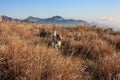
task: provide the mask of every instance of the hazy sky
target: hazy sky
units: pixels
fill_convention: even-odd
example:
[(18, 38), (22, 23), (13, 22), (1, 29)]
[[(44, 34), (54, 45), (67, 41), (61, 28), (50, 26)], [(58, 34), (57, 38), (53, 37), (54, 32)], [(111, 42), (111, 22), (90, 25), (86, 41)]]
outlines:
[(58, 15), (62, 16), (66, 18), (82, 19), (89, 20), (93, 20), (101, 22), (102, 21), (107, 22), (112, 21), (113, 24), (120, 24), (120, 20), (119, 22), (120, 16), (120, 0), (0, 0), (0, 15), (5, 15), (16, 18), (25, 18), (29, 16), (33, 16), (43, 18), (49, 17), (53, 16)]

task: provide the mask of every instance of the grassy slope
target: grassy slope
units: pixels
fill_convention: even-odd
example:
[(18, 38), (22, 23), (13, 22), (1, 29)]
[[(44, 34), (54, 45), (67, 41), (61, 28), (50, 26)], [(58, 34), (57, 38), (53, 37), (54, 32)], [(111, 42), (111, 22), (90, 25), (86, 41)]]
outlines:
[[(0, 80), (119, 80), (120, 78), (120, 58), (119, 60), (120, 54), (119, 55), (120, 47), (120, 32), (118, 31), (114, 31), (110, 29), (96, 27), (92, 27), (92, 28), (87, 25), (83, 25), (75, 27), (69, 27), (50, 25), (49, 25), (29, 23), (22, 22), (24, 23), (8, 22), (1, 22), (0, 25)], [(48, 47), (49, 41), (54, 30), (56, 30), (61, 34), (62, 38), (62, 46), (60, 49), (56, 49), (51, 47)], [(43, 29), (44, 28), (45, 29), (47, 33), (47, 37), (43, 39), (39, 37), (39, 30)]]

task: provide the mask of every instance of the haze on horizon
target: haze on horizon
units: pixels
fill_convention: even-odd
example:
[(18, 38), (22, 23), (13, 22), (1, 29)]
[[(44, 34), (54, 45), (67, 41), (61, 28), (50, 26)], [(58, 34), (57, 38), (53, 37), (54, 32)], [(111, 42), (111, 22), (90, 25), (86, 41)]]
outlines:
[(81, 19), (92, 22), (93, 21), (105, 24), (111, 24), (109, 25), (119, 26), (120, 28), (120, 9), (119, 11), (120, 5), (120, 0), (0, 0), (0, 15), (6, 15), (14, 18), (18, 18), (23, 19), (29, 16), (32, 16), (41, 18), (45, 18), (57, 15), (61, 16), (65, 18)]

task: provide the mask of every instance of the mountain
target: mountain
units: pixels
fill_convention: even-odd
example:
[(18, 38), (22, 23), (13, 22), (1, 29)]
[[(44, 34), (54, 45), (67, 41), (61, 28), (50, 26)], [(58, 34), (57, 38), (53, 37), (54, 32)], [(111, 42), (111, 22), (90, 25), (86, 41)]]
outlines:
[(36, 17), (29, 16), (29, 17), (25, 19), (25, 21), (38, 23), (47, 24), (54, 24), (67, 25), (76, 25), (83, 24), (87, 24), (89, 23), (83, 20), (81, 20), (67, 19), (62, 18), (64, 17), (59, 16), (55, 16), (48, 18), (43, 19)]
[(78, 25), (83, 24), (87, 24), (89, 23), (83, 20), (78, 20), (70, 19), (66, 19), (60, 16), (55, 16), (48, 18), (43, 19), (41, 18), (29, 16), (28, 18), (22, 20), (18, 19), (15, 19), (4, 15), (1, 16), (3, 22), (4, 21), (22, 21), (31, 22), (45, 24), (53, 24), (66, 25)]
[(16, 19), (3, 15), (1, 16), (0, 17), (2, 21), (22, 21), (20, 19)]
[(67, 19), (64, 18), (60, 16), (55, 16), (48, 18), (44, 18), (44, 19), (36, 17), (29, 16), (28, 18), (22, 20), (20, 19), (14, 19), (14, 18), (3, 15), (1, 16), (0, 17), (0, 22), (1, 20), (4, 21), (20, 21), (25, 22), (23, 21), (30, 22), (31, 22), (43, 24), (52, 24), (65, 25), (70, 26), (68, 25), (72, 26), (84, 24), (87, 24), (91, 26), (91, 27), (96, 25), (97, 26), (103, 27), (110, 28), (120, 29), (120, 27), (119, 26), (109, 25), (111, 24), (96, 22), (98, 21), (89, 22), (82, 20)]
[(13, 18), (3, 15), (1, 17), (3, 22), (4, 21), (10, 21), (15, 20)]

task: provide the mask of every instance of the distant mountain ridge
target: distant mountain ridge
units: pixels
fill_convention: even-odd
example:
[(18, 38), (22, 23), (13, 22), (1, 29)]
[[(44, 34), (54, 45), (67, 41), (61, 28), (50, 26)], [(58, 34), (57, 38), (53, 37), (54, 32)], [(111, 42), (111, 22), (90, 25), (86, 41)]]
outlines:
[(20, 19), (16, 19), (3, 15), (1, 16), (0, 17), (2, 21), (22, 21)]
[(29, 16), (29, 17), (25, 19), (25, 21), (38, 23), (47, 24), (55, 24), (68, 25), (75, 25), (84, 24), (88, 24), (88, 22), (83, 20), (79, 20), (69, 19), (64, 19), (63, 17), (59, 16), (55, 16), (48, 18), (43, 19), (36, 17)]
[(10, 21), (15, 20), (13, 18), (3, 15), (1, 17), (3, 22), (4, 21)]
[(31, 22), (43, 24), (53, 24), (66, 25), (77, 25), (84, 24), (88, 24), (88, 22), (83, 20), (67, 19), (66, 19), (60, 16), (55, 16), (48, 18), (44, 18), (44, 19), (36, 17), (29, 16), (28, 18), (22, 20), (18, 19), (16, 19), (3, 15), (4, 16), (0, 16), (2, 17), (2, 21), (22, 21)]
[(3, 15), (1, 16), (0, 17), (0, 22), (3, 21), (16, 21), (25, 22), (23, 21), (27, 22), (31, 22), (43, 24), (52, 24), (65, 25), (70, 26), (68, 25), (73, 26), (84, 24), (87, 24), (91, 26), (92, 27), (93, 26), (97, 26), (109, 28), (110, 27), (111, 28), (120, 29), (120, 27), (119, 26), (115, 26), (113, 25), (100, 23), (96, 21), (88, 22), (84, 20), (80, 20), (70, 19), (66, 19), (60, 16), (55, 16), (48, 18), (43, 18), (45, 19), (41, 18), (30, 16), (27, 18), (20, 20), (22, 19), (14, 19), (14, 18)]

